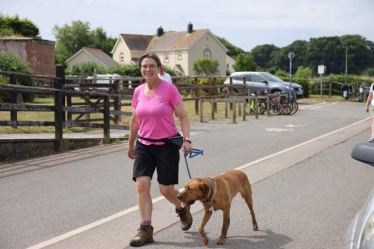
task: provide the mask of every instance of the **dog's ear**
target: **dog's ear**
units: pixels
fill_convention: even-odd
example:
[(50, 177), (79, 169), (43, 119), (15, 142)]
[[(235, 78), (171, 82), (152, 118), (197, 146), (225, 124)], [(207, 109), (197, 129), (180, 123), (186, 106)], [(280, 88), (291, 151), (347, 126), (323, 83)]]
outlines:
[(204, 198), (208, 198), (208, 193), (209, 189), (208, 185), (204, 182), (200, 182), (199, 184), (199, 188), (202, 194), (203, 199)]

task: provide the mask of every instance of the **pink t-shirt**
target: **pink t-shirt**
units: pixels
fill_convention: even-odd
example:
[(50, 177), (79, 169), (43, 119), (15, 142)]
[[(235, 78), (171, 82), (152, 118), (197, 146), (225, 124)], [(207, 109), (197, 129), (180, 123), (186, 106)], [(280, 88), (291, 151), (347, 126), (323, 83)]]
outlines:
[[(174, 85), (161, 80), (161, 82), (153, 96), (149, 98), (146, 97), (144, 93), (145, 83), (139, 86), (135, 89), (132, 102), (132, 106), (134, 107), (138, 121), (138, 128), (139, 126), (138, 135), (141, 137), (157, 140), (174, 136), (178, 131), (175, 123), (173, 114), (174, 112), (174, 106), (182, 101), (182, 98), (178, 90)], [(158, 142), (154, 143), (139, 139), (144, 144), (164, 144)]]

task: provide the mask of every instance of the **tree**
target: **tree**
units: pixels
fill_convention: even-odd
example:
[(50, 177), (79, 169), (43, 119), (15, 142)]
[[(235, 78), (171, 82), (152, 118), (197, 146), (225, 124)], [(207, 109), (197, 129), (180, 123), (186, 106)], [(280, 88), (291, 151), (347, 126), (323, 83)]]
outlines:
[(110, 56), (111, 56), (111, 52), (117, 39), (110, 37), (108, 38), (105, 31), (100, 27), (93, 30), (90, 29), (90, 25), (88, 22), (84, 22), (77, 20), (79, 21), (72, 21), (71, 25), (66, 24), (60, 28), (57, 24), (53, 29), (53, 32), (55, 36), (56, 40), (56, 48), (55, 52), (56, 56), (56, 63), (61, 64), (65, 64), (66, 60), (77, 52), (84, 47), (88, 47), (100, 49)]
[(238, 55), (244, 53), (244, 52), (245, 51), (240, 48), (235, 46), (229, 42), (224, 38), (222, 38), (218, 36), (215, 37), (228, 49), (227, 54), (228, 55), (233, 58), (235, 59)]
[(272, 55), (275, 51), (279, 51), (281, 49), (272, 44), (264, 44), (266, 45), (261, 45), (257, 46), (251, 50), (251, 54), (253, 58), (253, 61), (260, 67), (266, 69), (271, 67), (271, 61)]
[(18, 15), (14, 16), (15, 17), (5, 16), (0, 14), (0, 36), (9, 35), (7, 36), (16, 35), (25, 37), (36, 38), (40, 38), (39, 35), (39, 28), (32, 22), (26, 18), (25, 19), (21, 19)]
[(68, 58), (77, 52), (83, 47), (90, 45), (90, 38), (89, 34), (90, 26), (88, 22), (84, 23), (78, 20), (79, 21), (72, 21), (72, 25), (70, 26), (66, 24), (62, 27), (60, 27), (57, 25), (54, 26), (53, 30), (57, 43), (60, 47), (64, 47), (68, 53)]
[[(350, 74), (354, 74), (356, 75), (361, 74), (366, 67), (374, 66), (373, 59), (373, 52), (370, 41), (369, 43), (366, 39), (359, 35), (346, 35), (340, 37), (341, 42), (343, 47), (343, 51), (345, 51), (345, 56), (347, 56), (347, 70)], [(345, 66), (342, 70), (342, 72), (345, 72)]]
[(290, 59), (288, 57), (289, 52), (294, 52), (295, 56), (292, 61), (292, 64), (293, 68), (292, 72), (295, 72), (298, 67), (301, 66), (307, 66), (306, 59), (306, 54), (308, 50), (308, 43), (307, 41), (297, 40), (291, 44), (278, 50), (273, 52), (271, 56), (271, 60), (269, 64), (271, 66), (281, 70), (289, 72)]
[(196, 74), (201, 75), (212, 75), (216, 73), (218, 69), (219, 65), (219, 64), (218, 60), (214, 59), (207, 58), (203, 57), (194, 62), (193, 66), (193, 70), (194, 70)]
[(343, 45), (339, 36), (332, 37), (310, 38), (307, 54), (307, 61), (308, 65), (313, 71), (316, 74), (318, 67), (318, 65), (322, 65), (326, 66), (326, 70), (328, 74), (338, 74), (342, 73), (344, 68), (345, 62), (345, 49), (343, 49)]
[(232, 67), (236, 70), (234, 71), (256, 71), (257, 67), (257, 65), (253, 60), (253, 59), (252, 55), (248, 54), (239, 54), (236, 59), (236, 63)]

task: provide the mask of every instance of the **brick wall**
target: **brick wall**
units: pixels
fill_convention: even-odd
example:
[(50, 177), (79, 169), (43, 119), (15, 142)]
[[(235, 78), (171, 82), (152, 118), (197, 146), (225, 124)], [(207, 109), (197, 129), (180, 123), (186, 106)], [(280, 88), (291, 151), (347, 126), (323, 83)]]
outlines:
[(7, 52), (18, 55), (26, 62), (27, 62), (36, 75), (56, 75), (55, 62), (55, 42), (53, 41), (32, 39), (26, 38), (11, 38), (9, 39), (0, 39), (0, 53), (3, 54)]

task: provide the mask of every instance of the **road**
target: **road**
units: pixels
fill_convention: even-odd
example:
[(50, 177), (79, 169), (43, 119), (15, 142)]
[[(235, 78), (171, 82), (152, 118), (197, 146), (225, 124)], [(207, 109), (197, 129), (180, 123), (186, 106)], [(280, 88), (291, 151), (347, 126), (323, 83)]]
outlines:
[[(211, 177), (236, 167), (247, 173), (253, 186), (254, 207), (260, 231), (251, 231), (249, 213), (243, 201), (239, 196), (234, 199), (231, 211), (231, 224), (225, 246), (219, 248), (342, 248), (346, 231), (350, 222), (365, 200), (373, 185), (374, 171), (372, 167), (351, 159), (350, 154), (354, 145), (367, 140), (370, 135), (370, 120), (362, 103), (339, 102), (301, 105), (299, 112), (292, 116), (262, 117), (258, 120), (241, 121), (237, 124), (231, 124), (227, 121), (211, 121), (201, 124), (191, 124), (193, 147), (204, 150), (204, 155), (188, 159), (192, 177)], [(18, 162), (8, 166), (8, 171), (0, 174), (0, 248), (124, 248), (135, 234), (139, 222), (138, 217), (135, 186), (131, 179), (132, 163), (126, 156), (126, 143), (79, 150), (52, 156)], [(188, 232), (182, 232), (172, 206), (160, 197), (155, 179), (151, 191), (154, 201), (154, 211), (153, 222), (156, 242), (147, 246), (151, 248), (203, 248), (198, 232), (198, 226), (202, 219), (201, 203), (193, 204), (194, 224)], [(210, 241), (209, 248), (219, 247), (214, 243), (218, 238), (222, 223), (222, 216), (219, 210), (213, 216), (206, 227)], [(176, 186), (180, 190), (189, 179), (183, 158), (180, 165), (180, 184)]]

